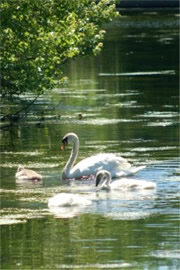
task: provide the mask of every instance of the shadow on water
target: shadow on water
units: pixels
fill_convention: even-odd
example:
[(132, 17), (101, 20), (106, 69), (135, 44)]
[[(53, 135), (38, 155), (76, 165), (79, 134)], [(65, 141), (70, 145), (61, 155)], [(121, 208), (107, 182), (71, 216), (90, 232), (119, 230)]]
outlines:
[[(26, 116), (15, 123), (9, 131), (1, 132), (1, 217), (2, 269), (25, 269), (30, 267), (34, 269), (112, 269), (179, 269), (179, 263), (179, 173), (178, 84), (178, 14), (171, 12), (126, 14), (106, 27), (107, 33), (101, 56), (78, 59), (65, 67), (69, 78), (69, 85), (63, 88), (56, 89), (37, 100), (33, 108)], [(77, 133), (80, 139), (80, 149), (78, 160), (100, 152), (119, 153), (135, 165), (146, 165), (145, 169), (133, 177), (140, 180), (153, 181), (158, 185), (155, 190), (96, 192), (94, 180), (65, 181), (61, 180), (61, 173), (70, 153), (70, 147), (62, 153), (60, 149), (62, 136), (71, 131)], [(93, 201), (90, 206), (50, 210), (47, 206), (48, 199), (54, 195), (63, 192), (78, 194)], [(43, 176), (43, 180), (39, 182), (15, 181), (15, 173), (19, 164), (35, 170)], [(1, 108), (12, 112), (18, 108), (1, 103)]]

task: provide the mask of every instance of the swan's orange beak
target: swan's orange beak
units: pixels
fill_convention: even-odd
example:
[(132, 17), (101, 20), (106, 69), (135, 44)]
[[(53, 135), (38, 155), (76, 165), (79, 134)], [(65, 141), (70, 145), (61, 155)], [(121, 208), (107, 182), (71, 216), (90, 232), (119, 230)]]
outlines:
[(61, 150), (64, 150), (66, 145), (64, 142), (61, 147)]

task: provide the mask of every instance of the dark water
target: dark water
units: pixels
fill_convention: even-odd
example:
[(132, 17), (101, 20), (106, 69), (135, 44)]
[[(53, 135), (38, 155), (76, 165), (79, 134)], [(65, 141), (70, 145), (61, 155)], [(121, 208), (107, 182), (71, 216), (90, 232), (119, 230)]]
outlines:
[[(80, 59), (73, 62), (66, 67), (66, 72), (69, 77), (69, 86), (54, 90), (52, 94), (48, 93), (39, 99), (27, 118), (20, 121), (8, 131), (1, 132), (1, 263), (1, 269), (143, 269), (155, 269), (162, 270), (179, 269), (179, 168), (178, 90), (178, 69), (179, 65), (178, 48), (178, 14), (165, 12), (143, 13), (126, 15), (107, 26), (107, 33), (103, 51), (100, 56)], [(95, 193), (94, 180), (72, 181), (61, 181), (61, 172), (70, 153), (70, 146), (62, 154), (60, 150), (61, 138), (68, 132), (76, 132), (80, 139), (80, 150), (78, 160), (100, 152), (119, 153), (135, 165), (146, 165), (145, 169), (138, 173), (135, 178), (155, 182), (157, 186), (156, 190), (142, 191), (103, 192)], [(92, 200), (92, 206), (54, 211), (50, 211), (47, 206), (48, 198), (63, 191), (77, 193)], [(18, 164), (34, 169), (43, 175), (43, 182), (19, 182), (15, 180), (15, 174)], [(7, 105), (1, 104), (2, 109)]]

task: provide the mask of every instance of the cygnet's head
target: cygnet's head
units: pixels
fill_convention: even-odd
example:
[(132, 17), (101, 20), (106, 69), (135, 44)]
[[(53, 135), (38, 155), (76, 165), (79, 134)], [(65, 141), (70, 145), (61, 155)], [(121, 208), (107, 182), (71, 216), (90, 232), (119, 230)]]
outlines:
[(18, 172), (19, 172), (23, 170), (24, 170), (24, 166), (23, 165), (19, 165), (17, 171)]
[(105, 170), (101, 170), (97, 172), (96, 177), (96, 187), (101, 183), (102, 183), (106, 180), (108, 179), (109, 181), (111, 178), (110, 172), (109, 172)]

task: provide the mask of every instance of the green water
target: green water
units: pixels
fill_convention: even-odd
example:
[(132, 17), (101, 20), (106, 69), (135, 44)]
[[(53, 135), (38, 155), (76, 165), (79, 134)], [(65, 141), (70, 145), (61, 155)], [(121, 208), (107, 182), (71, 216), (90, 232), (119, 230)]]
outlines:
[[(144, 12), (136, 14), (127, 14), (106, 27), (107, 33), (103, 51), (100, 56), (78, 59), (66, 66), (66, 73), (69, 77), (69, 85), (40, 97), (27, 116), (9, 129), (1, 132), (1, 269), (145, 269), (172, 270), (180, 268), (179, 243), (179, 140), (178, 115), (178, 70), (179, 66), (178, 47), (178, 14), (167, 12)], [(60, 176), (70, 153), (70, 145), (64, 152), (60, 151), (61, 139), (68, 132), (76, 132), (80, 140), (80, 149), (78, 160), (99, 152), (119, 153), (135, 165), (146, 165), (145, 169), (140, 172), (133, 178), (156, 182), (157, 186), (156, 190), (143, 191), (101, 192), (96, 193), (94, 180), (63, 181)], [(92, 204), (87, 207), (61, 209), (53, 211), (47, 207), (48, 198), (60, 192), (71, 192), (92, 199)], [(25, 182), (14, 179), (18, 164), (22, 164), (42, 174), (43, 182)], [(18, 108), (1, 104), (1, 109), (12, 111)]]

